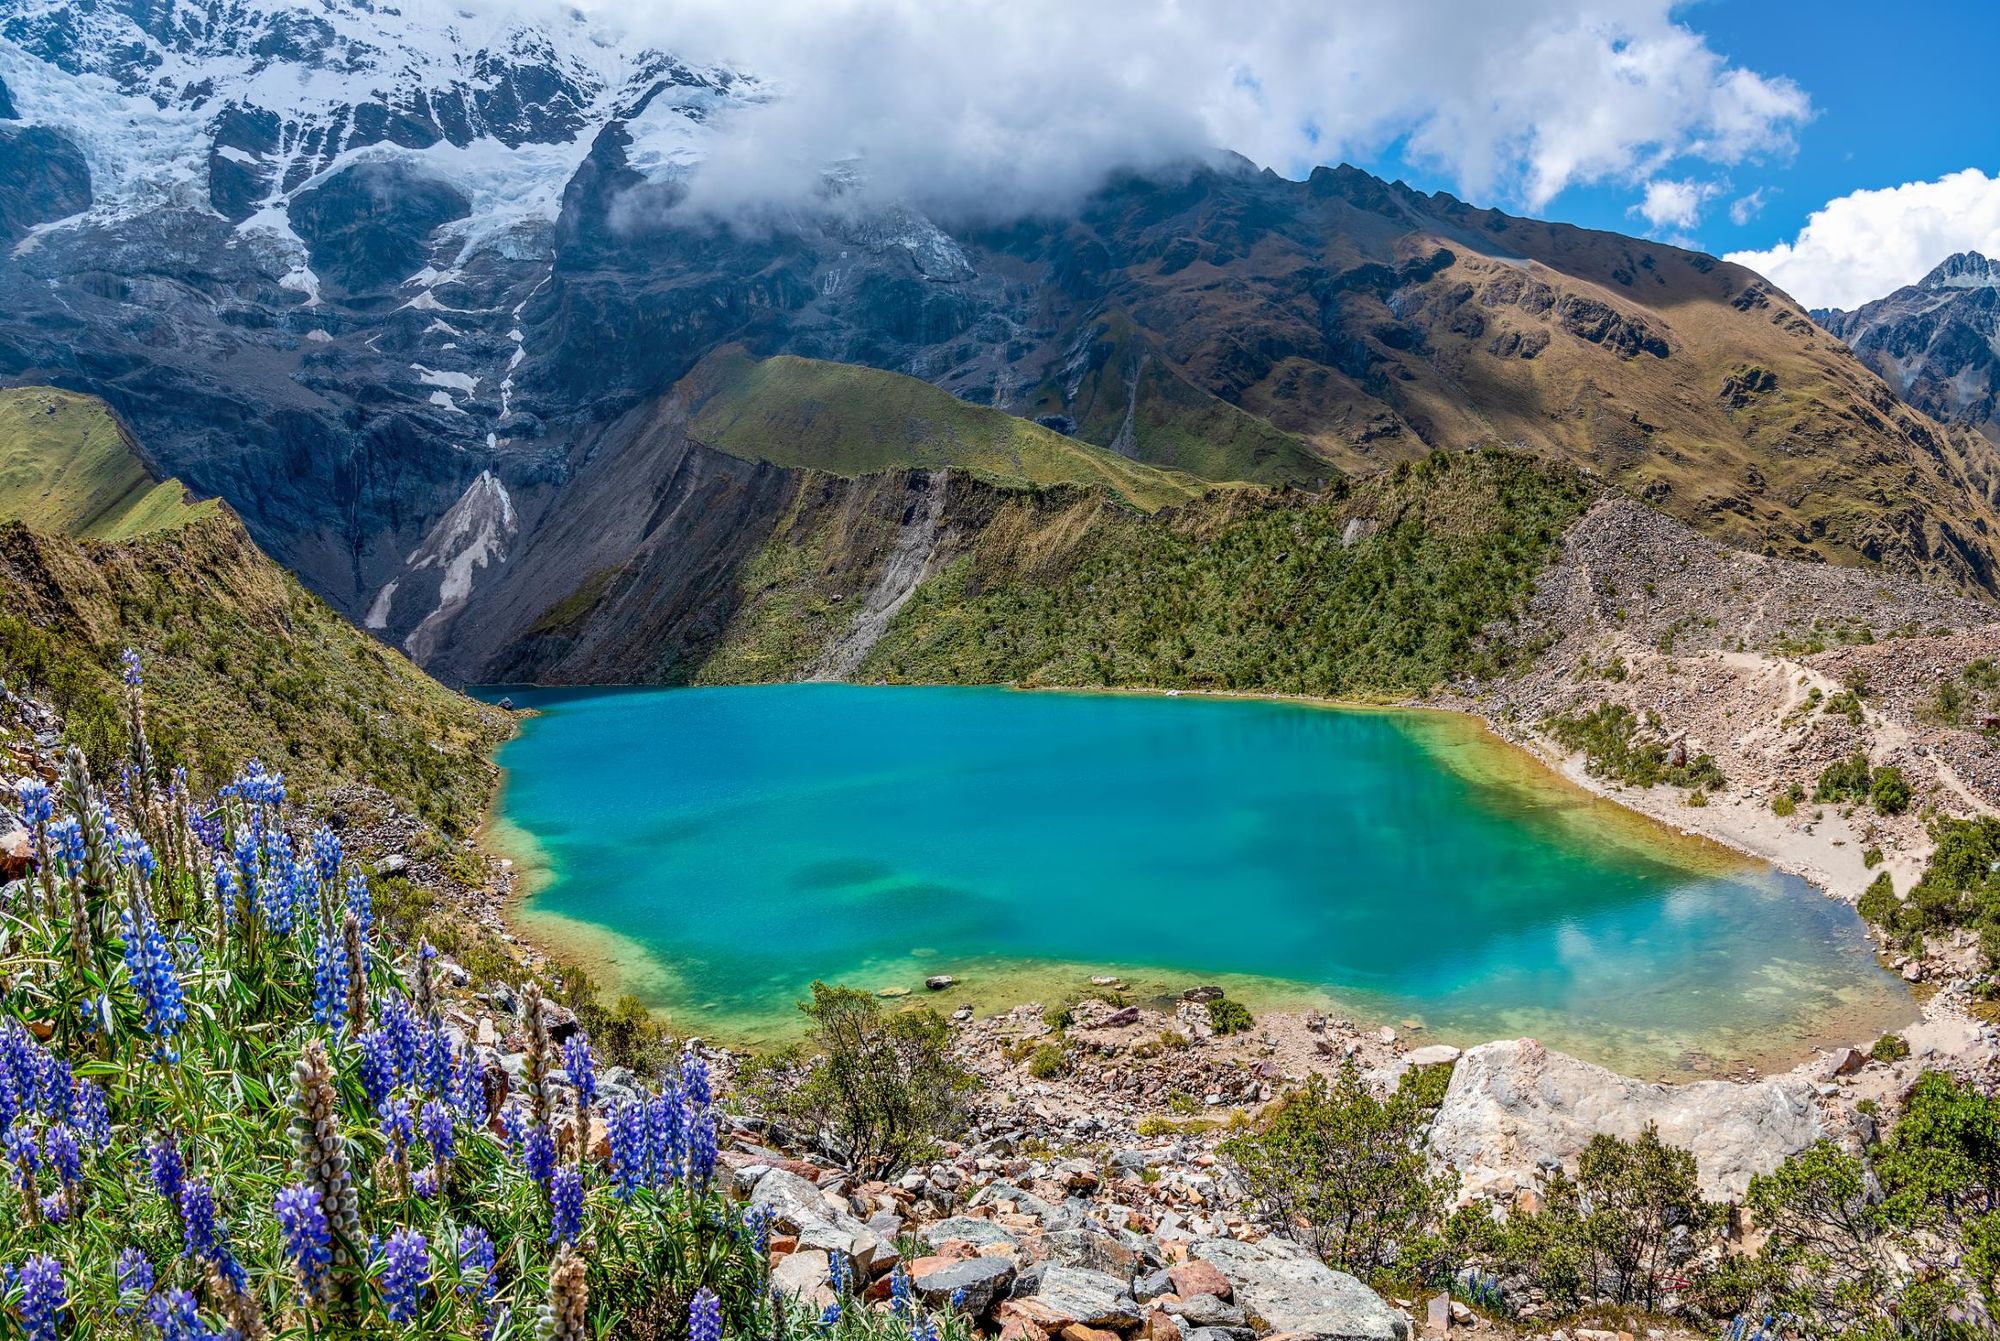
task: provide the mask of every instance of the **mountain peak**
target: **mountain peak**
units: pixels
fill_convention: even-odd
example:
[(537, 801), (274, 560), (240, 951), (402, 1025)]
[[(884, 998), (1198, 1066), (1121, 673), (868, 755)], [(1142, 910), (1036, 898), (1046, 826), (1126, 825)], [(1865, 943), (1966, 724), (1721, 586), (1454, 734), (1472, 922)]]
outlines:
[(1954, 254), (1941, 263), (1920, 281), (1917, 287), (1926, 290), (1984, 288), (2000, 287), (2000, 264), (1976, 251), (1968, 251)]

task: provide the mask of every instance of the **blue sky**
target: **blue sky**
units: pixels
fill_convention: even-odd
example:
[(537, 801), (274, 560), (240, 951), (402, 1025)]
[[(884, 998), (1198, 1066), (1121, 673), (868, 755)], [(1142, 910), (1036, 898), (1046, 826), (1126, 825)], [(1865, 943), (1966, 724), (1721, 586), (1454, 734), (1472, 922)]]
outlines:
[[(1632, 180), (1615, 179), (1568, 187), (1535, 212), (1581, 225), (1672, 240), (1720, 254), (1763, 251), (1796, 238), (1814, 212), (1851, 193), (1930, 182), (1972, 167), (2000, 177), (2000, 101), (1992, 93), (2000, 47), (2000, 3), (1947, 0), (1904, 6), (1846, 0), (1708, 0), (1675, 8), (1674, 20), (1699, 33), (1730, 65), (1793, 81), (1811, 99), (1812, 115), (1794, 131), (1795, 148), (1731, 165), (1714, 165), (1690, 155), (1666, 164), (1659, 176), (1717, 188), (1692, 227), (1654, 225), (1634, 209), (1643, 192)], [(1461, 191), (1455, 172), (1438, 164), (1408, 161), (1400, 143), (1359, 165), (1429, 190)], [(1912, 281), (1960, 243), (1946, 236), (1883, 269)], [(1501, 192), (1476, 202), (1521, 211), (1522, 203)], [(1978, 246), (1984, 219), (1967, 220), (1965, 246)], [(1877, 297), (1883, 279), (1856, 279), (1861, 292)], [(1731, 204), (1751, 198), (1732, 219)]]

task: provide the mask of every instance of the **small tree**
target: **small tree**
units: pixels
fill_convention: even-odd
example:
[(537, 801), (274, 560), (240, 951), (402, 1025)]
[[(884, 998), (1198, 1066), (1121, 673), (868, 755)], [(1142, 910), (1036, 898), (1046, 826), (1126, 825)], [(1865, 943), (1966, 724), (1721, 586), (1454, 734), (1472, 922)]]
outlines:
[(814, 982), (811, 1000), (799, 1004), (813, 1024), (805, 1048), (795, 1048), (764, 1061), (748, 1078), (748, 1089), (766, 1111), (814, 1132), (822, 1148), (864, 1177), (892, 1177), (930, 1154), (940, 1139), (956, 1130), (963, 1119), (963, 1102), (974, 1081), (949, 1055), (949, 1029), (943, 1018), (928, 1007), (885, 1012), (877, 999), (866, 992)]
[(1430, 1226), (1456, 1187), (1456, 1175), (1429, 1167), (1426, 1126), (1430, 1115), (1417, 1087), (1404, 1085), (1385, 1101), (1372, 1094), (1351, 1058), (1331, 1081), (1319, 1074), (1286, 1099), (1260, 1131), (1224, 1143), (1222, 1153), (1239, 1167), (1259, 1211), (1283, 1234), (1305, 1244), (1325, 1262), (1361, 1274), (1377, 1273), (1393, 1260), (1400, 1243)]
[(1594, 1137), (1579, 1158), (1578, 1184), (1589, 1204), (1589, 1242), (1595, 1255), (1599, 1288), (1616, 1301), (1654, 1309), (1671, 1278), (1680, 1276), (1698, 1255), (1718, 1214), (1698, 1193), (1696, 1160), (1690, 1151), (1664, 1144), (1650, 1123), (1633, 1142), (1601, 1134)]

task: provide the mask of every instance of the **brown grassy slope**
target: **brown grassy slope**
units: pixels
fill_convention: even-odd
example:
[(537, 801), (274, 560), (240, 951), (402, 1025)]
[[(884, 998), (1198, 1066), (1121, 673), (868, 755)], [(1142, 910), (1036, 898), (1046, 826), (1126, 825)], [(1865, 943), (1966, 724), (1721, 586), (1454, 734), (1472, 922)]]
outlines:
[(1902, 402), (1794, 302), (1750, 271), (1699, 254), (1611, 234), (1509, 217), (1341, 170), (1296, 185), (1257, 175), (1210, 179), (1169, 199), (1141, 196), (1101, 207), (1090, 225), (1122, 243), (1123, 266), (1111, 295), (1188, 381), (1261, 416), (1352, 470), (1387, 464), (1440, 448), (1513, 441), (1588, 467), (1713, 536), (1756, 551), (1933, 573), (1993, 590), (2000, 579), (1993, 546), (1995, 452), (1969, 436), (1956, 438)]

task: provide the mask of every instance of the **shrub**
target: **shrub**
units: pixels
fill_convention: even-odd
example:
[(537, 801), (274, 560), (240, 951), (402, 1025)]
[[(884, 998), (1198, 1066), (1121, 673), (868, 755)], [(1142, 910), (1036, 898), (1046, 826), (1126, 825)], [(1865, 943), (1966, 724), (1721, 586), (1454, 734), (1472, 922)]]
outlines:
[(1853, 755), (1828, 766), (1817, 779), (1812, 799), (1820, 803), (1860, 802), (1868, 799), (1872, 771), (1865, 753), (1857, 750)]
[(1386, 1101), (1372, 1095), (1351, 1057), (1331, 1080), (1315, 1074), (1304, 1088), (1290, 1093), (1258, 1131), (1226, 1142), (1220, 1149), (1244, 1177), (1254, 1205), (1277, 1232), (1301, 1242), (1329, 1264), (1366, 1276), (1390, 1265), (1397, 1245), (1432, 1224), (1456, 1187), (1456, 1174), (1431, 1168), (1426, 1154), (1428, 1110), (1412, 1088), (1402, 1087)]
[(1886, 1033), (1879, 1038), (1870, 1049), (1870, 1056), (1879, 1062), (1894, 1062), (1908, 1058), (1911, 1050), (1909, 1044), (1902, 1036), (1892, 1033)]
[(1883, 853), (1879, 847), (1872, 847), (1864, 851), (1863, 856), (1864, 868), (1872, 870), (1877, 866), (1881, 865), (1885, 858)]
[(1065, 1073), (1069, 1065), (1067, 1052), (1060, 1044), (1051, 1042), (1038, 1045), (1029, 1056), (1028, 1069), (1031, 1075), (1038, 1079), (1046, 1080), (1055, 1078)]
[(1869, 786), (1869, 799), (1878, 813), (1887, 816), (1900, 815), (1908, 809), (1911, 799), (1911, 789), (1902, 771), (1897, 766), (1886, 766), (1875, 770)]
[(1868, 922), (1893, 930), (1902, 905), (1895, 893), (1889, 872), (1883, 871), (1878, 874), (1858, 900), (1857, 911)]
[(822, 1147), (863, 1177), (890, 1177), (929, 1155), (941, 1138), (955, 1131), (962, 1121), (964, 1097), (974, 1084), (970, 1075), (949, 1057), (949, 1026), (935, 1010), (914, 1007), (888, 1013), (871, 993), (814, 982), (811, 1000), (799, 1004), (812, 1024), (805, 1047), (779, 1054), (751, 1073), (751, 1089), (765, 1109), (814, 1133)]
[[(1628, 706), (1607, 701), (1588, 711), (1547, 718), (1541, 725), (1563, 748), (1584, 753), (1590, 774), (1642, 787), (1651, 787), (1662, 783), (1711, 792), (1726, 790), (1727, 779), (1712, 756), (1703, 752), (1675, 766), (1664, 741), (1640, 738), (1640, 720)], [(1658, 722), (1648, 717), (1647, 730), (1658, 730)]]
[(1224, 1036), (1247, 1031), (1253, 1027), (1254, 1021), (1251, 1011), (1240, 1003), (1225, 998), (1216, 999), (1208, 1003), (1209, 1016), (1216, 1034)]
[(1783, 792), (1774, 795), (1771, 802), (1771, 809), (1778, 817), (1791, 817), (1796, 811), (1798, 803), (1806, 798), (1805, 789), (1796, 782), (1792, 782)]

